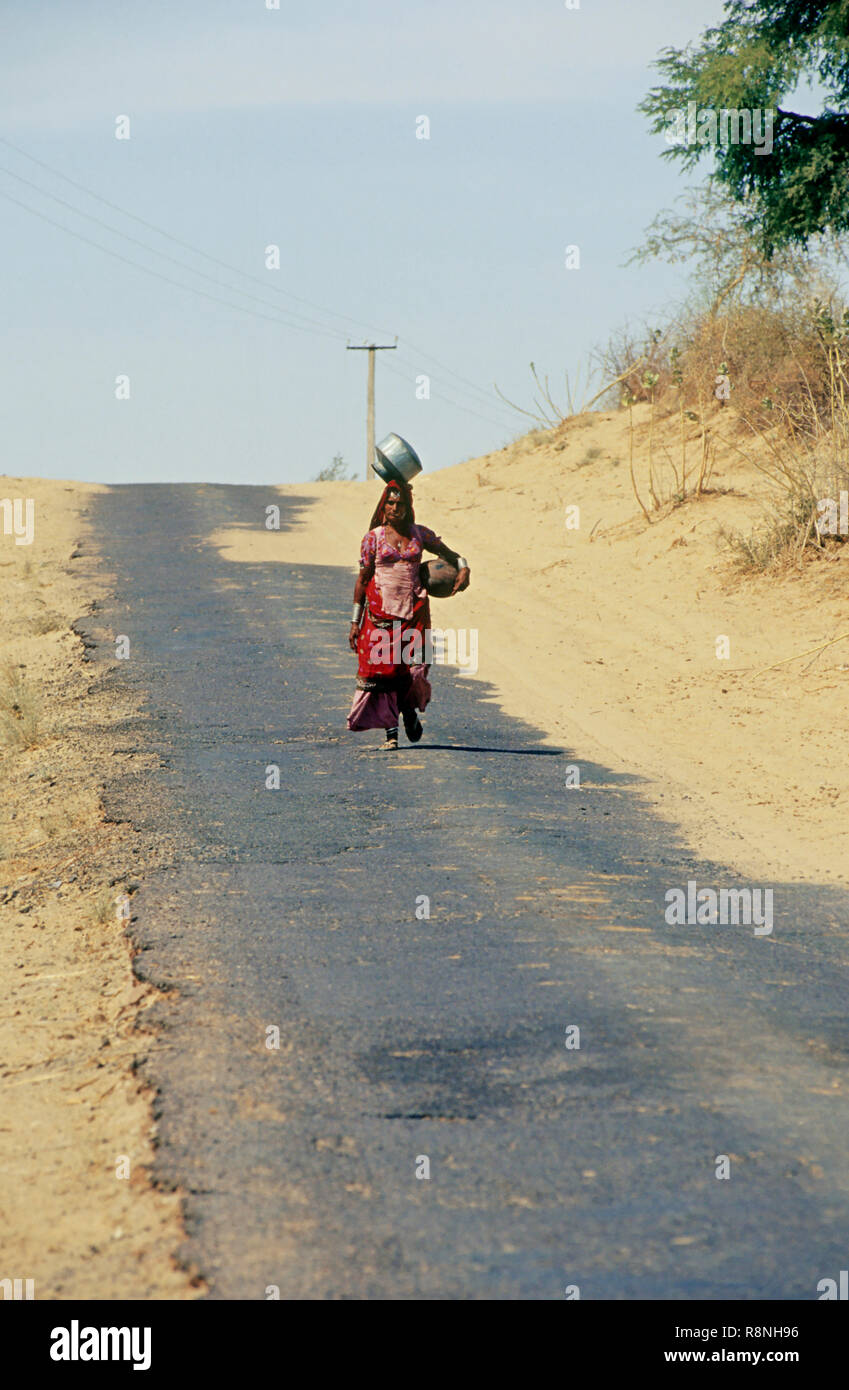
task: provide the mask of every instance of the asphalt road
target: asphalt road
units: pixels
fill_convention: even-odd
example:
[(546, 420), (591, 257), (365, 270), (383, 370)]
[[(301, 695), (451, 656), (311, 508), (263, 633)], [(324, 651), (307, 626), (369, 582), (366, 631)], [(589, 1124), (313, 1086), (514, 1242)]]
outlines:
[[(157, 1092), (157, 1181), (185, 1190), (188, 1240), (180, 1255), (204, 1274), (213, 1298), (339, 1298), (562, 1299), (573, 1285), (584, 1299), (815, 1299), (817, 1282), (846, 1266), (849, 1205), (846, 1153), (849, 945), (847, 895), (774, 883), (775, 932), (760, 939), (746, 926), (666, 926), (664, 893), (673, 886), (745, 887), (724, 867), (696, 861), (641, 800), (638, 784), (541, 742), (541, 731), (503, 716), (483, 685), (437, 668), (423, 744), (384, 755), (380, 733), (347, 734), (355, 661), (346, 644), (354, 556), (339, 555), (339, 567), (236, 564), (223, 560), (204, 538), (225, 522), (261, 530), (270, 496), (261, 488), (211, 486), (115, 487), (93, 511), (97, 547), (116, 577), (115, 595), (87, 626), (130, 637), (130, 656), (109, 679), (145, 692), (151, 719), (126, 727), (126, 746), (158, 753), (159, 770), (117, 778), (105, 790), (108, 813), (169, 837), (176, 846), (171, 867), (146, 876), (132, 901), (138, 973), (165, 991), (146, 1019), (144, 1072)], [(567, 788), (566, 764), (580, 765), (582, 787)], [(270, 764), (280, 767), (280, 789), (265, 787)], [(730, 1158), (730, 1179), (716, 1178), (718, 1156)], [(115, 655), (100, 634), (92, 659)], [(566, 1048), (569, 1027), (580, 1028), (580, 1048)]]

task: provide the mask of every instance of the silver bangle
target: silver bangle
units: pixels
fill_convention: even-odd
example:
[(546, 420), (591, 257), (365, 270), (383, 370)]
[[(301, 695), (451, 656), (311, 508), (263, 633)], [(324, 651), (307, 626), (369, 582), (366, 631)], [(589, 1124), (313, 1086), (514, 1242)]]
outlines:
[(457, 566), (458, 570), (469, 569), (468, 561), (464, 557), (458, 556), (458, 562)]
[(358, 604), (354, 604), (352, 614), (352, 624), (360, 625), (363, 614), (363, 603)]

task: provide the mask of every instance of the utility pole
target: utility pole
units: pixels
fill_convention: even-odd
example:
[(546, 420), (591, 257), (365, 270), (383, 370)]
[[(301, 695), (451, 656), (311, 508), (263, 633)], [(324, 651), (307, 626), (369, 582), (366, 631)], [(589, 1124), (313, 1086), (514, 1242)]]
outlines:
[(367, 454), (365, 476), (367, 481), (373, 474), (373, 468), (375, 437), (374, 418), (375, 392), (375, 352), (379, 350), (396, 350), (397, 343), (392, 345), (380, 345), (376, 344), (348, 346), (346, 350), (364, 350), (369, 353), (368, 366), (367, 405)]

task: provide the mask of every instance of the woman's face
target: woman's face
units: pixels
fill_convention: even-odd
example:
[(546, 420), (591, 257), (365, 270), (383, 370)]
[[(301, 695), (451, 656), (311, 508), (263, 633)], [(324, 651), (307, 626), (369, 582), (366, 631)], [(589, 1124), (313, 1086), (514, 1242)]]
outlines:
[(387, 496), (384, 506), (384, 513), (385, 521), (392, 525), (403, 523), (406, 513), (406, 507), (400, 493), (396, 491), (391, 491)]

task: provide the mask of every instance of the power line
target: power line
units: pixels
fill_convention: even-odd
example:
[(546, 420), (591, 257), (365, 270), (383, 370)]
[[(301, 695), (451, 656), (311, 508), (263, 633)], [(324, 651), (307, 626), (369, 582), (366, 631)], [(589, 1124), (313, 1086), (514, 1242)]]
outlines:
[[(8, 175), (76, 214), (133, 244), (176, 265), (181, 269), (206, 280), (217, 286), (270, 308), (268, 301), (232, 285), (223, 285), (215, 277), (193, 267), (135, 237), (88, 213), (27, 179), (0, 165), (0, 172)], [(294, 316), (290, 326), (300, 326), (293, 321), (298, 319), (319, 329), (325, 334), (344, 341), (345, 335), (341, 331), (287, 309), (278, 311)]]
[(123, 208), (29, 153), (0, 135), (0, 142), (16, 152), (110, 209), (130, 219), (187, 250), (202, 257), (224, 269), (260, 284), (265, 288), (301, 303), (325, 315), (351, 323), (360, 328), (369, 326), (352, 317), (326, 308), (280, 287), (268, 284), (261, 278), (232, 265), (177, 237), (160, 227)]
[(327, 333), (298, 324), (289, 323), (278, 316), (263, 314), (247, 306), (236, 304), (167, 276), (151, 268), (142, 265), (58, 222), (4, 191), (0, 189), (0, 196), (62, 231), (143, 273), (154, 277), (188, 292), (241, 312), (282, 326), (293, 327), (303, 332), (313, 333), (317, 336), (328, 337)]
[[(158, 271), (132, 260), (61, 223), (0, 189), (0, 196), (39, 219), (132, 268), (192, 294), (223, 306), (281, 326), (291, 327), (322, 337), (328, 337), (328, 332), (289, 322), (278, 315), (264, 314), (245, 305), (236, 304), (165, 275)], [(505, 428), (504, 422), (493, 421), (443, 395), (443, 401), (466, 413), (474, 414), (499, 428)], [(395, 370), (394, 374), (406, 381), (405, 373)]]
[[(439, 399), (459, 410), (467, 414), (473, 415), (491, 425), (502, 430), (509, 428), (508, 422), (504, 420), (498, 421), (482, 414), (478, 411), (460, 403), (447, 396), (440, 389)], [(409, 380), (401, 370), (386, 363), (384, 368), (405, 381)], [(515, 421), (510, 423), (515, 425)]]
[(477, 385), (461, 375), (426, 351), (407, 339), (407, 346), (422, 357), (434, 363), (449, 375), (455, 378), (466, 386), (476, 392), (484, 398), (486, 404), (493, 405), (498, 408), (494, 393)]
[[(213, 302), (267, 321), (339, 341), (346, 336), (329, 324), (324, 324), (290, 309), (278, 309), (268, 301), (230, 284), (226, 284), (89, 213), (4, 166), (0, 166), (0, 171), (90, 222), (195, 276), (271, 310), (272, 314), (264, 314), (198, 289), (143, 265), (77, 232), (0, 189), (1, 196), (52, 226), (137, 270)], [(316, 309), (323, 314), (357, 324), (358, 320), (326, 309), (263, 280), (207, 253), (110, 201), (28, 153), (1, 135), (0, 142), (97, 201), (189, 251), (233, 273)], [(477, 393), (484, 401), (474, 398), (475, 403), (499, 408), (487, 393), (417, 345), (410, 343), (410, 348)], [(440, 399), (454, 408), (501, 429), (508, 428), (507, 420), (494, 420), (440, 392)], [(405, 381), (403, 371), (394, 372)]]
[[(438, 377), (435, 379), (437, 398), (446, 401), (468, 414), (472, 414), (493, 424), (497, 423), (506, 428), (516, 423), (505, 414), (501, 420), (494, 420), (492, 416), (482, 415), (478, 409), (474, 409), (468, 404), (461, 404), (445, 394)], [(466, 394), (466, 400), (472, 402), (475, 407), (492, 405), (496, 411), (502, 409), (497, 400), (491, 402)], [(419, 363), (413, 364), (409, 357), (400, 359), (402, 367), (406, 367), (412, 372), (418, 374)], [(429, 375), (428, 379), (433, 385), (433, 380)], [(396, 374), (401, 375), (396, 368)]]
[[(362, 322), (348, 315), (333, 311), (262, 279), (202, 250), (149, 221), (107, 199), (87, 186), (65, 174), (46, 162), (34, 156), (5, 137), (0, 136), (0, 142), (23, 157), (120, 215), (134, 221), (195, 255), (199, 255), (213, 264), (260, 285), (265, 289), (303, 304), (328, 317), (335, 318), (362, 328)], [(413, 351), (433, 362), (449, 375), (482, 397), (486, 405), (499, 409), (491, 392), (479, 386), (413, 343), (406, 340)], [(95, 218), (54, 195), (41, 189), (37, 190), (77, 212), (81, 216), (97, 222)], [(118, 235), (134, 239), (104, 223), (99, 223)], [(154, 254), (165, 255), (141, 242), (136, 242)], [(234, 287), (226, 286), (234, 292), (250, 296)], [(194, 274), (203, 275), (189, 267), (183, 267)], [(13, 174), (13, 176), (28, 184), (21, 176)], [(327, 324), (327, 334), (335, 331)], [(34, 189), (39, 186), (30, 184)], [(184, 263), (175, 261), (179, 266)], [(307, 318), (307, 322), (316, 322)]]

